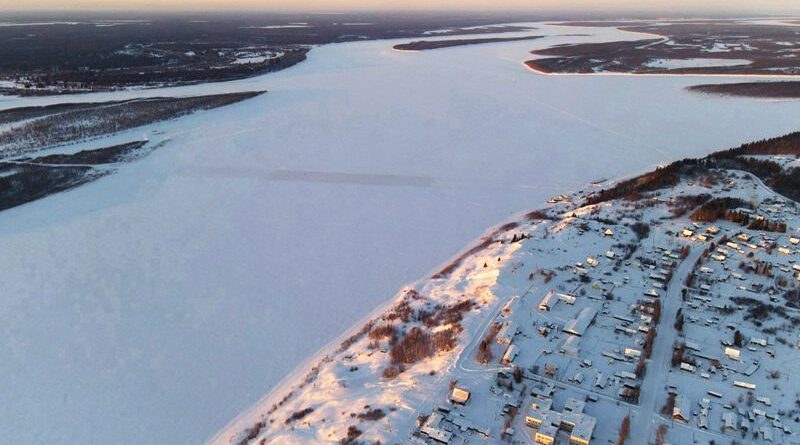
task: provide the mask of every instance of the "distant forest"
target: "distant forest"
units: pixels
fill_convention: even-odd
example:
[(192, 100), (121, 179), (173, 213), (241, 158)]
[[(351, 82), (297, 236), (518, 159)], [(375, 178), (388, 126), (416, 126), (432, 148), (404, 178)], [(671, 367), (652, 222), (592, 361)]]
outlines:
[(407, 43), (395, 45), (393, 49), (408, 51), (415, 51), (436, 49), (460, 46), (480, 44), (529, 40), (541, 38), (541, 36), (523, 36), (525, 37), (491, 38), (459, 39), (447, 40), (428, 40), (414, 41)]
[[(506, 29), (479, 26), (511, 20), (510, 14), (379, 14), (354, 13), (342, 15), (294, 14), (217, 14), (128, 16), (129, 21), (102, 17), (47, 18), (39, 17), (17, 17), (18, 23), (55, 22), (39, 25), (0, 26), (0, 80), (14, 83), (0, 87), (0, 94), (27, 95), (45, 95), (102, 91), (128, 86), (159, 86), (239, 79), (287, 68), (303, 61), (312, 45), (362, 40), (420, 37), (430, 30), (444, 30), (439, 35), (502, 32)], [(9, 22), (14, 23), (14, 18), (4, 18)]]
[(773, 82), (750, 82), (736, 83), (714, 84), (704, 84), (687, 87), (687, 91), (710, 94), (732, 96), (767, 98), (800, 98), (800, 81), (775, 81)]

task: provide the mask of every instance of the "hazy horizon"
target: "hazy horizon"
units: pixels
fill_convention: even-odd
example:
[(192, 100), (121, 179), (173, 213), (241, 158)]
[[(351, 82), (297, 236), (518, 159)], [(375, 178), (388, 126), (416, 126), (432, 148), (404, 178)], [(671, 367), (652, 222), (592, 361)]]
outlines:
[(533, 1), (515, 0), (486, 1), (482, 0), (446, 0), (433, 3), (425, 0), (385, 0), (375, 1), (353, 0), (311, 0), (300, 2), (289, 0), (148, 0), (143, 1), (127, 0), (38, 0), (34, 6), (14, 0), (0, 0), (0, 8), (5, 12), (42, 12), (47, 11), (70, 12), (138, 11), (143, 12), (226, 12), (245, 11), (278, 12), (414, 12), (432, 11), (548, 13), (558, 11), (566, 13), (615, 13), (700, 14), (717, 14), (728, 15), (745, 14), (762, 15), (766, 14), (777, 15), (800, 14), (800, 3), (789, 0), (776, 0), (756, 3), (744, 0), (716, 0), (699, 2), (688, 0), (563, 0), (537, 0)]

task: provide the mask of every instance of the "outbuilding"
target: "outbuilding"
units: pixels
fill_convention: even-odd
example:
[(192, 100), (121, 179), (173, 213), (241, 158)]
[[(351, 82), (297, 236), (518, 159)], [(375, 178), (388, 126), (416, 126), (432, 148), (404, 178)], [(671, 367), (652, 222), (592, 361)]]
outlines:
[(591, 324), (596, 316), (597, 310), (592, 307), (585, 307), (580, 312), (576, 318), (567, 323), (563, 331), (567, 333), (579, 336), (582, 336)]
[(437, 442), (449, 444), (452, 438), (452, 433), (451, 433), (440, 428), (439, 425), (442, 419), (442, 415), (438, 412), (434, 412), (429, 415), (425, 422), (420, 429), (421, 432)]
[(542, 299), (538, 305), (538, 309), (543, 312), (548, 312), (552, 310), (560, 299), (556, 295), (556, 291), (550, 290)]
[(508, 347), (504, 355), (500, 361), (504, 364), (511, 364), (519, 353), (519, 349), (517, 345), (512, 344), (508, 346)]
[(469, 400), (471, 395), (469, 391), (462, 389), (458, 387), (453, 387), (452, 391), (450, 395), (450, 400), (454, 403), (465, 405)]
[(673, 409), (672, 416), (673, 420), (676, 420), (684, 423), (688, 423), (691, 415), (690, 412), (690, 403), (688, 399), (682, 395), (677, 395), (675, 399), (675, 403)]
[(736, 423), (737, 425), (736, 418), (736, 414), (730, 411), (722, 413), (723, 430), (727, 432), (735, 432), (737, 428)]
[(729, 358), (735, 360), (740, 361), (741, 357), (740, 356), (740, 350), (733, 348), (729, 347), (725, 347), (724, 352), (725, 355)]
[(518, 331), (517, 327), (513, 320), (509, 320), (503, 324), (496, 338), (496, 343), (504, 345), (510, 345)]
[(746, 389), (754, 390), (756, 389), (756, 385), (748, 382), (740, 381), (735, 381), (733, 382), (734, 386)]

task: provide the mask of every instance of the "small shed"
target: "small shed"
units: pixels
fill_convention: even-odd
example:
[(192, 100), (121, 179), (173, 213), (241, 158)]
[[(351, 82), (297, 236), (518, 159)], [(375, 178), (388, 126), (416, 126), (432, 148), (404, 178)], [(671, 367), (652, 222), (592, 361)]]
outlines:
[(740, 350), (733, 348), (729, 347), (725, 347), (724, 352), (724, 353), (728, 358), (739, 361), (741, 360), (740, 354)]
[(462, 389), (458, 387), (454, 387), (450, 395), (450, 400), (454, 403), (465, 405), (469, 400), (471, 395), (469, 391)]
[(724, 431), (733, 432), (737, 430), (736, 414), (730, 411), (727, 411), (722, 414), (723, 427)]
[(690, 403), (688, 399), (682, 395), (677, 395), (675, 399), (675, 403), (673, 409), (672, 416), (673, 420), (676, 420), (684, 423), (688, 423), (691, 415), (690, 412)]

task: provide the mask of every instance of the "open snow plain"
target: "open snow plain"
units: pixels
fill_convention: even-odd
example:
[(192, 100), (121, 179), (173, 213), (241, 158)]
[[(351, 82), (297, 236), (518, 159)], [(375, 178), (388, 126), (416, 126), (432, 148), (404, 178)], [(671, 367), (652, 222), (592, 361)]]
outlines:
[(410, 53), (390, 50), (398, 41), (370, 41), (314, 48), (307, 61), (289, 70), (241, 81), (168, 89), (40, 98), (0, 98), (0, 108), (59, 102), (268, 89), (270, 93), (236, 105), (129, 132), (116, 138), (172, 139), (161, 150), (95, 183), (0, 213), (0, 299), (0, 442), (20, 444), (195, 444), (203, 442), (272, 388), (292, 370), (392, 296), (402, 285), (435, 269), (482, 232), (517, 212), (541, 207), (547, 198), (602, 177), (628, 176), (658, 164), (796, 130), (800, 103), (702, 96), (683, 92), (697, 77), (540, 76), (523, 67), (529, 50), (559, 43), (637, 39), (643, 36), (609, 29), (538, 26), (543, 39)]

